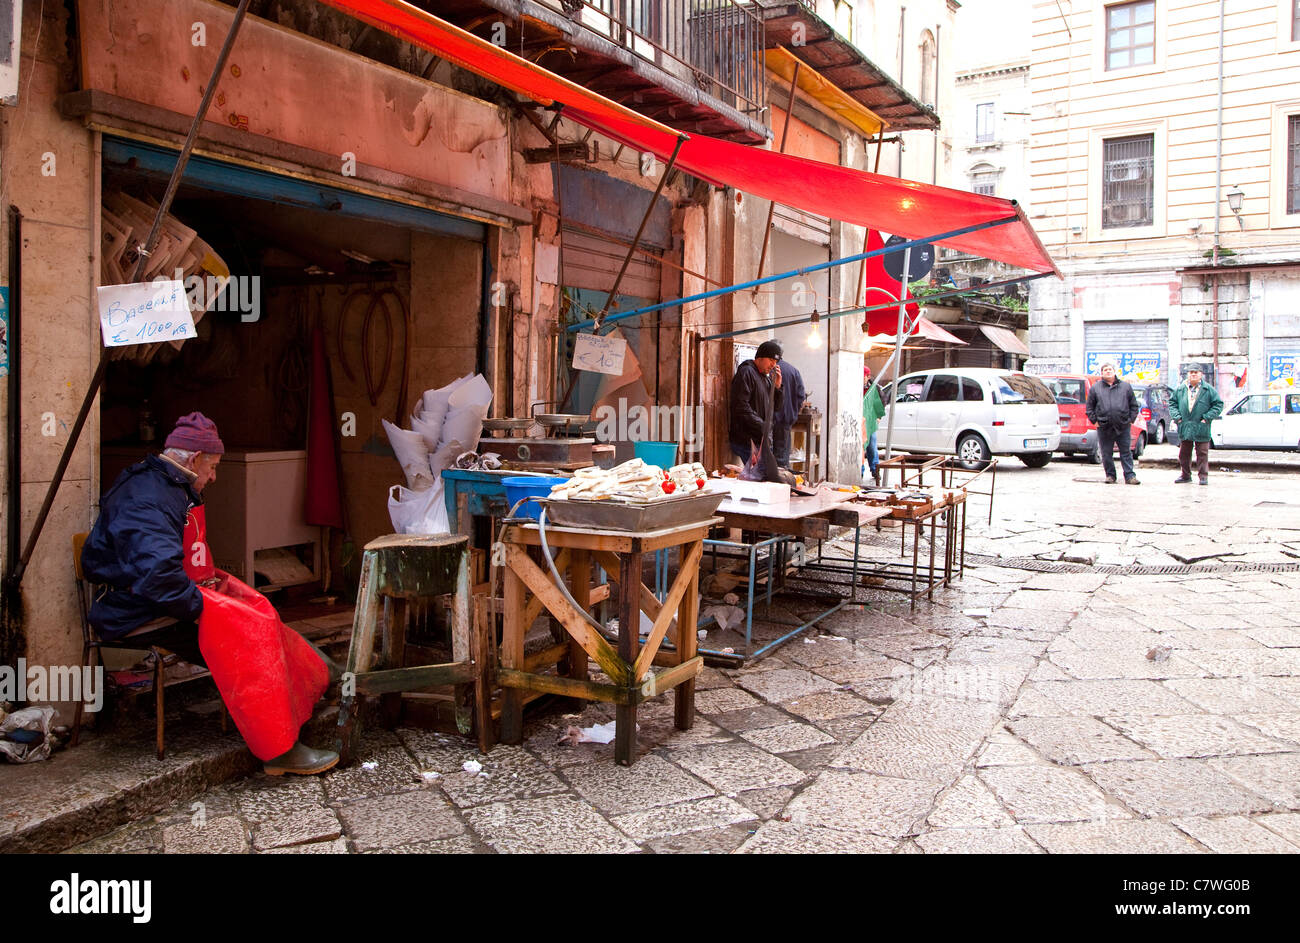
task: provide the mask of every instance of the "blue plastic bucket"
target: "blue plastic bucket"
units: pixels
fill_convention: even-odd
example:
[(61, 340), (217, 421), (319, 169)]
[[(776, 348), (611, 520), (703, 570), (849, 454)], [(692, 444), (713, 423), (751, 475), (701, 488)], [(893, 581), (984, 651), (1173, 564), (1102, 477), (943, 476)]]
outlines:
[[(523, 498), (548, 497), (553, 486), (569, 479), (564, 477), (540, 476), (517, 476), (504, 478), (502, 482), (505, 490), (508, 505), (512, 507)], [(529, 500), (515, 512), (515, 516), (537, 519), (542, 507), (535, 501)]]
[(676, 442), (647, 441), (639, 441), (634, 443), (634, 455), (648, 464), (657, 465), (663, 469), (667, 469), (677, 464), (677, 454), (678, 446)]

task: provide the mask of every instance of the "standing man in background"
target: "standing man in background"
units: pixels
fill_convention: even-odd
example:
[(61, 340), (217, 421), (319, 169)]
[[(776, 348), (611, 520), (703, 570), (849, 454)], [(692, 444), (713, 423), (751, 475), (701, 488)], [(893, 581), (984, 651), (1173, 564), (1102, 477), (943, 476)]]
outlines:
[(1097, 426), (1097, 448), (1104, 470), (1106, 483), (1116, 483), (1116, 478), (1113, 451), (1118, 444), (1125, 483), (1131, 485), (1140, 484), (1133, 467), (1131, 426), (1139, 413), (1139, 405), (1131, 385), (1117, 377), (1116, 365), (1108, 361), (1101, 366), (1102, 381), (1091, 386), (1087, 395), (1086, 412), (1088, 420)]
[(768, 340), (759, 345), (754, 358), (740, 364), (733, 377), (730, 394), (729, 444), (741, 467), (755, 467), (761, 465), (763, 445), (772, 446), (773, 417), (783, 402), (783, 382), (780, 364), (783, 349), (776, 340)]
[(864, 455), (866, 466), (875, 485), (880, 486), (879, 467), (879, 456), (877, 444), (877, 432), (880, 420), (885, 414), (885, 408), (877, 385), (871, 383), (871, 368), (864, 365), (863, 429)]
[(1224, 402), (1213, 386), (1204, 383), (1202, 368), (1198, 363), (1189, 367), (1185, 382), (1175, 391), (1170, 407), (1171, 418), (1178, 423), (1180, 475), (1174, 483), (1191, 483), (1191, 460), (1194, 451), (1200, 485), (1208, 485), (1210, 433), (1211, 422), (1221, 416)]
[(806, 390), (800, 373), (790, 362), (781, 360), (778, 367), (781, 378), (783, 394), (781, 401), (776, 407), (773, 419), (773, 451), (779, 466), (786, 468), (790, 468), (790, 455), (792, 440), (791, 429), (798, 419), (806, 398)]

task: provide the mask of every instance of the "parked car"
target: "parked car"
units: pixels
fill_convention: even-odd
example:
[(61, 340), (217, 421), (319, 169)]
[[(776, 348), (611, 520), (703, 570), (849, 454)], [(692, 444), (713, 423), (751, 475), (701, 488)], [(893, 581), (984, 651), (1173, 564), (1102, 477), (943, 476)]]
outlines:
[(996, 368), (943, 368), (905, 375), (896, 384), (883, 386), (881, 392), (887, 415), (880, 422), (880, 443), (882, 447), (892, 412), (893, 416), (893, 447), (906, 451), (955, 454), (966, 468), (981, 468), (992, 455), (1013, 454), (1030, 467), (1045, 467), (1059, 442), (1058, 412), (1052, 392), (1035, 376)]
[(1246, 394), (1237, 399), (1224, 412), (1221, 418), (1211, 423), (1211, 445), (1216, 448), (1262, 449), (1269, 450), (1300, 450), (1300, 393), (1283, 391)]
[[(1097, 426), (1086, 418), (1086, 408), (1087, 396), (1093, 384), (1102, 381), (1100, 376), (1072, 375), (1049, 375), (1040, 378), (1054, 394), (1059, 412), (1060, 437), (1057, 450), (1068, 457), (1082, 452), (1091, 463), (1100, 463), (1100, 457), (1097, 447)], [(1131, 426), (1132, 441), (1131, 445), (1133, 457), (1138, 458), (1145, 449), (1147, 441), (1147, 425), (1139, 412), (1139, 418)], [(1143, 399), (1139, 395), (1139, 406)]]
[(1139, 420), (1146, 424), (1147, 441), (1156, 444), (1169, 443), (1178, 444), (1177, 424), (1172, 421), (1170, 407), (1173, 397), (1173, 391), (1165, 384), (1133, 384), (1132, 386), (1141, 408)]

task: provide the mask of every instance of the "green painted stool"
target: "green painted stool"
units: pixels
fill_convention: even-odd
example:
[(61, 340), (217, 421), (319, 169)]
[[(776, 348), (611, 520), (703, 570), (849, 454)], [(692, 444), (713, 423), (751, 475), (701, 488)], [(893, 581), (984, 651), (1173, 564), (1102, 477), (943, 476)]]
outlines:
[[(491, 713), (474, 707), (488, 703), (488, 658), (478, 634), (471, 632), (471, 597), (468, 538), (460, 535), (394, 535), (380, 537), (365, 546), (351, 641), (343, 681), (339, 719), (341, 755), (346, 762), (355, 756), (360, 736), (360, 717), (366, 696), (380, 696), (382, 715), (387, 726), (395, 726), (400, 716), (402, 693), (453, 685), (456, 726), (465, 735), (477, 727), (480, 746), (485, 752), (490, 742)], [(440, 597), (450, 596), (452, 661), (436, 664), (406, 664), (427, 648), (412, 641), (412, 632), (425, 623)]]

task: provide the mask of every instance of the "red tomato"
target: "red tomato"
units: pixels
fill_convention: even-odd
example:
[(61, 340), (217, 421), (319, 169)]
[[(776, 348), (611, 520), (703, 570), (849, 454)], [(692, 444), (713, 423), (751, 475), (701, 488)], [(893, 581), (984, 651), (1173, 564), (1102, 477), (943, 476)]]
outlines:
[(662, 485), (663, 491), (667, 494), (671, 494), (676, 488), (676, 483), (670, 480), (665, 480)]

